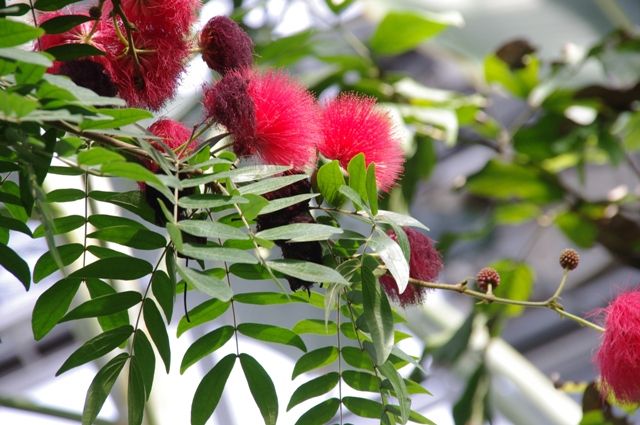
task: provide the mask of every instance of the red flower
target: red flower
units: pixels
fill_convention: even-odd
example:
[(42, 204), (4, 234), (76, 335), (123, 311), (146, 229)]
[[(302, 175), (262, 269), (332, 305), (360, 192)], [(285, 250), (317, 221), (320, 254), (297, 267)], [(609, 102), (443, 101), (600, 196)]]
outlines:
[(595, 360), (601, 372), (602, 384), (602, 390), (606, 393), (613, 393), (617, 400), (623, 402), (636, 403), (640, 402), (640, 289), (620, 294), (604, 311), (606, 316), (605, 325), (605, 331), (602, 343), (596, 355)]
[(323, 112), (322, 128), (323, 132), (323, 140), (319, 146), (320, 153), (329, 159), (338, 159), (345, 170), (352, 157), (364, 152), (366, 165), (372, 162), (376, 164), (376, 179), (380, 190), (387, 191), (391, 188), (403, 170), (404, 155), (400, 145), (400, 141), (394, 136), (392, 122), (387, 114), (375, 109), (375, 99), (353, 95), (342, 95), (325, 105)]
[[(432, 281), (436, 279), (443, 266), (441, 257), (439, 253), (435, 248), (431, 239), (420, 232), (411, 228), (403, 227), (408, 239), (410, 248), (410, 253), (409, 270), (411, 278), (427, 281)], [(408, 285), (403, 293), (399, 294), (397, 283), (390, 273), (388, 273), (380, 277), (380, 282), (388, 296), (392, 299), (399, 302), (404, 308), (407, 305), (414, 305), (422, 302), (426, 292), (426, 288), (411, 284)], [(391, 238), (397, 241), (397, 236), (391, 230), (387, 232)]]
[(199, 42), (203, 59), (211, 69), (223, 74), (233, 69), (238, 69), (252, 66), (253, 60), (253, 45), (252, 41), (246, 32), (235, 22), (225, 16), (216, 16), (207, 22), (200, 34)]
[[(184, 70), (186, 60), (189, 54), (189, 43), (184, 37), (173, 34), (169, 31), (163, 32), (158, 32), (152, 27), (140, 27), (132, 36), (137, 52), (138, 64), (134, 59), (115, 31), (111, 32), (105, 42), (105, 48), (111, 72), (111, 77), (118, 89), (118, 93), (130, 106), (139, 107), (145, 107), (155, 110), (160, 109), (166, 101), (173, 96), (177, 87), (180, 75)], [(125, 33), (123, 26), (119, 23), (120, 32)]]
[[(231, 71), (205, 94), (205, 107), (209, 116), (225, 126), (234, 135), (234, 151), (240, 155), (258, 155), (265, 163), (272, 164), (290, 165), (298, 169), (303, 168), (315, 159), (315, 149), (321, 136), (318, 120), (319, 110), (311, 94), (301, 85), (283, 73), (273, 71), (261, 74), (246, 69)], [(253, 104), (253, 123), (250, 110)]]

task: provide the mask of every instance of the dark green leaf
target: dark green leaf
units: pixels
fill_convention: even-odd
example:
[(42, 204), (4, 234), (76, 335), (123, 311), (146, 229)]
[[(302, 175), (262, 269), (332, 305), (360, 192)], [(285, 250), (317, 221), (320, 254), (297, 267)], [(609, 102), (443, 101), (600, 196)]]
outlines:
[(13, 275), (22, 283), (26, 290), (30, 288), (31, 276), (30, 269), (27, 263), (14, 251), (6, 245), (0, 243), (0, 265), (2, 266)]
[(277, 421), (278, 411), (278, 405), (277, 394), (273, 383), (269, 375), (260, 364), (250, 355), (243, 353), (238, 356), (251, 393), (262, 415), (266, 425), (275, 425)]
[[(69, 232), (78, 228), (85, 224), (85, 217), (78, 215), (73, 215), (69, 216), (56, 218), (53, 221), (53, 229), (51, 229), (54, 235), (63, 234)], [(33, 237), (37, 238), (45, 236), (45, 226), (42, 224), (37, 227), (33, 233)]]
[(139, 292), (133, 291), (126, 291), (97, 297), (83, 303), (66, 314), (59, 322), (62, 322), (84, 318), (102, 316), (108, 315), (125, 310), (141, 302), (142, 296)]
[(164, 313), (166, 318), (167, 324), (171, 321), (175, 299), (175, 289), (168, 275), (163, 270), (158, 270), (153, 273), (151, 284), (154, 296), (158, 302)]
[(416, 47), (426, 40), (435, 36), (445, 29), (449, 24), (461, 24), (461, 18), (456, 16), (448, 21), (437, 15), (416, 11), (392, 11), (387, 13), (376, 29), (370, 40), (371, 47), (376, 53), (383, 54), (400, 54)]
[(152, 271), (152, 266), (146, 261), (138, 258), (128, 257), (112, 257), (98, 260), (78, 270), (71, 274), (72, 277), (117, 279), (126, 280), (134, 280), (149, 275)]
[[(58, 270), (58, 266), (54, 259), (51, 251), (47, 251), (37, 261), (33, 271), (33, 281), (36, 283)], [(84, 250), (84, 248), (82, 244), (73, 243), (56, 247), (63, 265), (67, 266), (75, 261), (80, 257)]]
[(345, 280), (343, 276), (335, 270), (325, 266), (305, 261), (289, 260), (284, 259), (282, 260), (272, 260), (266, 262), (268, 266), (275, 270), (285, 274), (291, 276), (307, 281), (314, 282), (328, 282), (339, 283), (345, 285), (349, 285), (349, 282)]
[(192, 328), (215, 319), (224, 313), (229, 308), (230, 304), (229, 302), (223, 302), (217, 299), (209, 299), (188, 312), (188, 316), (190, 320), (188, 321), (186, 316), (182, 317), (179, 322), (177, 328), (177, 335), (178, 337), (188, 330)]
[(108, 353), (117, 347), (126, 340), (134, 331), (133, 327), (129, 325), (107, 331), (91, 339), (85, 343), (75, 351), (71, 355), (64, 363), (56, 373), (57, 376), (71, 369), (96, 359)]
[(147, 400), (151, 394), (151, 390), (154, 378), (155, 368), (155, 355), (152, 346), (144, 332), (139, 329), (135, 331), (133, 346), (134, 357), (140, 372), (144, 386), (146, 397)]
[(63, 317), (70, 305), (73, 298), (77, 292), (81, 282), (80, 279), (66, 278), (57, 282), (48, 289), (42, 293), (35, 304), (32, 319), (32, 327), (34, 338), (38, 341), (45, 336), (58, 322)]
[(363, 258), (362, 275), (362, 282), (363, 304), (364, 309), (363, 316), (372, 339), (375, 352), (373, 356), (377, 365), (381, 365), (386, 362), (393, 346), (393, 319), (390, 306), (385, 293), (382, 287), (373, 273), (379, 263), (372, 257), (367, 255)]
[(88, 16), (84, 15), (63, 15), (61, 16), (57, 16), (40, 23), (40, 27), (48, 34), (58, 34), (66, 32), (75, 27), (85, 22), (92, 20), (92, 18)]
[(236, 358), (236, 354), (229, 354), (221, 360), (203, 377), (194, 394), (191, 410), (191, 425), (204, 425), (213, 413), (220, 399), (226, 383), (235, 363)]
[(67, 202), (76, 201), (85, 198), (85, 192), (79, 189), (69, 189), (57, 189), (52, 191), (47, 194), (47, 202), (55, 203), (56, 202)]
[(121, 353), (108, 362), (106, 365), (101, 368), (92, 381), (87, 392), (82, 417), (82, 425), (92, 425), (95, 421), (111, 390), (117, 378), (129, 357), (127, 353)]
[(323, 425), (329, 422), (335, 415), (340, 405), (340, 400), (336, 398), (331, 398), (324, 401), (310, 409), (298, 419), (295, 425)]
[(303, 351), (307, 351), (306, 346), (301, 338), (294, 332), (288, 329), (276, 326), (256, 323), (242, 323), (237, 326), (237, 331), (246, 336), (259, 340), (276, 343), (292, 346), (298, 348)]
[(336, 323), (331, 321), (327, 322), (323, 320), (319, 319), (303, 319), (296, 324), (292, 329), (295, 333), (300, 334), (313, 334), (324, 335), (328, 336), (331, 335), (335, 335), (337, 331)]
[(340, 379), (340, 375), (336, 372), (331, 372), (311, 380), (303, 384), (294, 391), (287, 407), (287, 411), (302, 402), (315, 397), (325, 394), (333, 389), (338, 383)]
[(64, 44), (51, 47), (45, 50), (45, 52), (52, 55), (57, 61), (71, 61), (83, 57), (100, 55), (104, 55), (105, 53), (96, 47), (90, 44), (76, 43), (70, 43), (68, 44)]
[(379, 402), (372, 400), (362, 398), (358, 397), (343, 397), (343, 404), (353, 413), (361, 417), (367, 418), (371, 418), (375, 419), (380, 418), (383, 412), (383, 406)]
[(189, 284), (206, 294), (225, 302), (230, 300), (233, 295), (233, 293), (229, 285), (225, 282), (213, 276), (191, 269), (178, 263), (177, 268), (178, 272), (185, 280)]
[(161, 315), (155, 303), (148, 298), (143, 301), (143, 317), (149, 333), (165, 366), (166, 372), (169, 373), (170, 367), (170, 346), (166, 328)]
[(380, 392), (381, 383), (380, 379), (374, 375), (370, 373), (359, 371), (349, 370), (345, 370), (342, 375), (344, 382), (352, 388), (358, 391), (375, 392)]
[(234, 328), (231, 326), (223, 326), (210, 332), (199, 338), (191, 345), (189, 347), (185, 353), (180, 366), (180, 373), (182, 374), (191, 366), (197, 362), (215, 351), (226, 343), (234, 334)]
[(128, 425), (141, 425), (143, 417), (145, 401), (146, 401), (145, 387), (140, 368), (136, 357), (134, 356), (131, 360), (129, 365), (128, 388), (127, 394), (128, 398)]
[(302, 373), (333, 363), (338, 357), (338, 349), (335, 347), (329, 346), (316, 349), (305, 354), (299, 358), (294, 367), (294, 370), (291, 378), (294, 379)]
[(11, 20), (6, 18), (4, 19), (0, 19), (0, 48), (17, 46), (37, 38), (42, 35), (44, 31), (21, 22)]

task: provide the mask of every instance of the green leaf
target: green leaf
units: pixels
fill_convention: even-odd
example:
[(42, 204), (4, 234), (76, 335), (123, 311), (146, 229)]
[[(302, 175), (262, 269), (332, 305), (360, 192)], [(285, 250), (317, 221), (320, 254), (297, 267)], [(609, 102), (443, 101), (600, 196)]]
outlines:
[(156, 270), (153, 274), (151, 282), (153, 294), (164, 313), (166, 318), (167, 324), (169, 324), (171, 320), (175, 298), (175, 287), (172, 283), (168, 275), (163, 270)]
[(323, 425), (329, 422), (335, 415), (340, 405), (340, 400), (336, 398), (331, 398), (324, 401), (310, 409), (298, 419), (295, 425)]
[(326, 240), (337, 234), (342, 234), (343, 230), (337, 227), (320, 224), (310, 223), (295, 223), (259, 231), (255, 236), (262, 239), (273, 240), (289, 240), (292, 242), (300, 242)]
[(566, 211), (557, 215), (555, 219), (555, 223), (566, 236), (580, 248), (589, 248), (593, 246), (597, 240), (598, 234), (598, 228), (594, 223), (578, 213)]
[(138, 258), (128, 257), (112, 257), (98, 260), (72, 273), (70, 277), (95, 278), (115, 279), (126, 280), (135, 280), (151, 274), (153, 267), (146, 261)]
[(108, 353), (127, 340), (134, 330), (132, 326), (128, 325), (107, 331), (91, 339), (85, 343), (79, 348), (71, 354), (56, 373), (57, 376), (71, 369), (96, 359)]
[(343, 404), (353, 413), (361, 417), (367, 418), (371, 418), (375, 419), (380, 418), (383, 412), (383, 406), (379, 402), (371, 400), (358, 397), (343, 397)]
[(180, 373), (182, 374), (191, 366), (203, 358), (214, 352), (225, 344), (234, 334), (234, 328), (231, 326), (223, 326), (210, 332), (199, 338), (191, 345), (189, 347), (185, 353), (180, 366)]
[(366, 187), (367, 197), (363, 199), (367, 199), (371, 210), (371, 216), (376, 216), (378, 213), (378, 196), (376, 180), (376, 166), (373, 162), (368, 165), (366, 176)]
[(325, 323), (325, 321), (320, 319), (303, 319), (296, 324), (292, 329), (294, 333), (301, 334), (315, 334), (328, 336), (337, 334), (337, 326), (335, 322), (331, 321)]
[[(52, 251), (47, 251), (39, 258), (33, 270), (33, 280), (36, 284), (46, 277), (58, 270), (58, 266), (55, 261), (51, 252)], [(84, 245), (77, 243), (62, 245), (57, 248), (63, 265), (67, 266), (77, 260), (84, 251)]]
[(87, 120), (82, 122), (80, 126), (81, 130), (109, 129), (123, 126), (135, 123), (144, 119), (152, 118), (153, 114), (150, 112), (145, 110), (132, 108), (124, 108), (120, 109), (99, 109), (98, 112), (101, 115), (105, 115), (111, 117), (110, 119)]
[(411, 408), (411, 400), (403, 379), (394, 366), (391, 363), (387, 362), (380, 366), (379, 369), (380, 373), (388, 379), (394, 391), (396, 399), (398, 400), (399, 404), (400, 415), (401, 423), (406, 423), (409, 419)]
[(211, 247), (201, 247), (188, 244), (184, 244), (183, 249), (178, 251), (187, 256), (195, 259), (236, 263), (257, 264), (258, 260), (251, 254), (243, 250), (231, 248)]
[(53, 65), (53, 62), (50, 60), (48, 55), (38, 52), (34, 52), (28, 51), (18, 48), (11, 47), (9, 48), (0, 48), (0, 57), (9, 59), (17, 61), (47, 67), (47, 68)]
[(542, 175), (538, 170), (524, 166), (502, 162), (495, 160), (490, 160), (483, 169), (468, 178), (466, 187), (469, 192), (476, 195), (499, 199), (519, 199), (543, 202), (560, 199), (562, 195), (562, 191), (554, 181)]
[(461, 25), (462, 19), (458, 14), (449, 14), (448, 16), (416, 11), (389, 11), (379, 24), (370, 40), (370, 44), (375, 53), (387, 55), (403, 53), (416, 47), (425, 41), (437, 35), (450, 25)]
[(58, 61), (69, 61), (89, 56), (100, 56), (106, 54), (96, 47), (90, 44), (78, 43), (69, 43), (67, 44), (63, 44), (51, 47), (45, 50), (45, 52), (53, 56)]
[(18, 279), (22, 283), (26, 290), (29, 290), (31, 279), (31, 273), (28, 264), (14, 251), (5, 244), (0, 244), (0, 265)]
[(83, 15), (63, 15), (61, 16), (57, 16), (47, 20), (39, 25), (47, 34), (58, 34), (66, 32), (79, 25), (85, 22), (91, 21), (93, 19), (89, 16)]
[(277, 190), (297, 182), (308, 178), (307, 174), (294, 174), (296, 175), (279, 176), (265, 179), (246, 185), (242, 186), (238, 189), (241, 195), (251, 194), (260, 195)]
[(362, 274), (362, 285), (363, 305), (364, 309), (363, 316), (372, 339), (375, 352), (373, 356), (377, 365), (382, 365), (387, 359), (393, 346), (393, 319), (390, 305), (382, 287), (373, 273), (378, 264), (376, 260), (370, 256), (366, 255), (363, 259)]
[(203, 377), (194, 394), (191, 410), (191, 425), (204, 425), (213, 413), (220, 399), (226, 383), (235, 363), (236, 357), (236, 353), (228, 355), (221, 360)]
[(44, 34), (43, 30), (24, 23), (4, 18), (5, 19), (0, 19), (0, 47), (4, 48), (7, 47), (17, 46), (35, 39)]
[[(56, 218), (53, 221), (53, 230), (52, 228), (53, 235), (57, 235), (66, 233), (76, 229), (80, 227), (85, 224), (85, 217), (78, 215), (73, 215), (69, 216)], [(45, 236), (45, 226), (46, 225), (42, 224), (37, 227), (33, 233), (33, 237), (37, 238)]]
[(151, 390), (154, 378), (155, 368), (155, 355), (150, 342), (146, 335), (142, 330), (139, 329), (135, 331), (133, 346), (133, 354), (140, 372), (144, 386), (146, 397), (147, 400), (151, 394)]
[(229, 285), (225, 282), (210, 275), (196, 271), (181, 264), (177, 264), (178, 273), (183, 277), (186, 282), (196, 288), (200, 291), (210, 296), (218, 299), (224, 302), (229, 301), (233, 295), (233, 293)]
[(188, 312), (189, 321), (186, 316), (182, 317), (179, 322), (177, 328), (177, 337), (181, 336), (186, 331), (204, 323), (206, 323), (215, 319), (221, 315), (229, 308), (230, 304), (229, 302), (223, 302), (217, 299), (211, 299), (204, 302)]
[(277, 421), (278, 411), (278, 403), (276, 390), (272, 381), (265, 369), (251, 356), (245, 353), (241, 353), (239, 357), (242, 368), (251, 393), (261, 413), (266, 425), (275, 425)]
[(333, 160), (319, 168), (317, 174), (317, 186), (325, 201), (331, 205), (338, 207), (344, 202), (344, 198), (340, 192), (340, 188), (346, 184), (341, 167), (337, 160)]
[(287, 275), (311, 282), (330, 282), (339, 283), (345, 285), (349, 285), (349, 284), (340, 273), (328, 267), (321, 265), (305, 261), (289, 260), (284, 259), (282, 260), (277, 260), (267, 261), (266, 264), (273, 269)]
[(379, 378), (372, 374), (367, 372), (358, 371), (350, 370), (345, 370), (342, 375), (344, 382), (352, 388), (358, 391), (373, 392), (379, 392), (381, 387), (381, 382)]
[(128, 425), (140, 425), (143, 419), (145, 402), (146, 400), (145, 387), (141, 372), (136, 358), (134, 355), (129, 364), (128, 389), (127, 393), (128, 403), (127, 402), (128, 410)]
[(249, 236), (241, 230), (235, 227), (215, 221), (201, 220), (185, 220), (178, 222), (178, 228), (179, 228), (186, 233), (197, 236), (202, 237), (216, 239), (227, 239), (248, 240)]
[(317, 368), (325, 366), (334, 362), (338, 357), (339, 353), (337, 347), (329, 346), (316, 349), (305, 354), (299, 358), (294, 367), (294, 370), (291, 378), (294, 379), (301, 374)]
[(39, 340), (49, 333), (62, 317), (63, 317), (70, 305), (72, 300), (77, 292), (81, 283), (81, 279), (65, 278), (57, 282), (41, 294), (35, 304), (32, 317), (32, 329), (35, 340)]
[(307, 350), (306, 346), (301, 338), (294, 332), (286, 328), (270, 325), (255, 323), (242, 323), (237, 326), (237, 331), (244, 335), (258, 340), (292, 346), (306, 352)]
[(87, 238), (97, 239), (102, 241), (111, 242), (130, 247), (143, 250), (153, 250), (162, 248), (166, 245), (166, 241), (165, 237), (155, 232), (143, 228), (127, 226), (114, 226), (92, 232), (87, 234)]
[(85, 196), (84, 191), (77, 189), (72, 189), (57, 189), (47, 193), (47, 202), (53, 203), (60, 202), (58, 203), (76, 201), (84, 198)]
[(368, 192), (366, 186), (366, 171), (365, 156), (362, 152), (350, 159), (347, 169), (349, 180), (349, 187), (353, 189), (366, 204), (368, 197)]
[(376, 227), (371, 235), (370, 244), (375, 253), (379, 255), (384, 264), (395, 279), (399, 293), (404, 292), (408, 284), (409, 276), (409, 265), (399, 244), (395, 241), (381, 229)]
[(122, 353), (112, 359), (105, 365), (101, 368), (92, 381), (87, 392), (82, 415), (82, 425), (90, 425), (94, 423), (114, 384), (129, 357), (127, 353)]
[(332, 390), (338, 383), (340, 379), (340, 375), (336, 372), (331, 372), (311, 380), (303, 384), (294, 391), (287, 407), (287, 411), (300, 403), (312, 398), (325, 394)]
[(364, 351), (359, 348), (347, 346), (342, 348), (342, 357), (346, 363), (353, 367), (368, 370), (373, 370), (373, 363), (369, 355)]
[(147, 298), (143, 303), (143, 314), (144, 320), (151, 338), (155, 345), (165, 366), (166, 372), (169, 373), (170, 367), (170, 357), (171, 355), (168, 334), (161, 315), (156, 305), (152, 300)]
[(126, 291), (97, 297), (83, 303), (66, 314), (59, 322), (63, 322), (85, 318), (109, 315), (125, 310), (141, 302), (142, 296), (138, 291)]

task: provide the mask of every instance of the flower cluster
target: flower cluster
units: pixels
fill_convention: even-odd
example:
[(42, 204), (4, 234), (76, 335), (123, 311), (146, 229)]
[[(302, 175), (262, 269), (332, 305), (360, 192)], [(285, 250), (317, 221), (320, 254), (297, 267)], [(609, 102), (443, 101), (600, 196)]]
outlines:
[(612, 394), (618, 401), (628, 403), (640, 403), (640, 289), (621, 294), (611, 302), (607, 308), (603, 310), (605, 317), (605, 331), (601, 345), (595, 357), (595, 361), (600, 370), (601, 376), (601, 388), (604, 394)]
[[(94, 46), (105, 54), (67, 62), (55, 61), (49, 72), (67, 75), (78, 84), (89, 88), (102, 95), (111, 96), (118, 94), (130, 105), (158, 110), (174, 95), (180, 74), (183, 72), (190, 48), (188, 36), (190, 27), (194, 23), (200, 2), (196, 0), (122, 0), (114, 5), (110, 0), (106, 0), (100, 13), (92, 13), (77, 9), (71, 9), (64, 13), (89, 16), (93, 18), (61, 34), (48, 34), (41, 37), (36, 47), (43, 50), (66, 44), (84, 43)], [(41, 23), (61, 15), (60, 11), (42, 14), (39, 19)]]

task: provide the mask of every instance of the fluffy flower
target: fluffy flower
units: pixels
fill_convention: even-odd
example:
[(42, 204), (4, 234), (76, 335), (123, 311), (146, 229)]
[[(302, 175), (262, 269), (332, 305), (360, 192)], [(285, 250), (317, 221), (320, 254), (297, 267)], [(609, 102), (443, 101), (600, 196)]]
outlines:
[(177, 36), (183, 38), (185, 34), (189, 33), (192, 26), (197, 18), (197, 13), (201, 5), (201, 0), (122, 0), (121, 3), (123, 11), (127, 17), (138, 29), (161, 36), (168, 34), (172, 36)]
[(600, 370), (602, 381), (602, 390), (606, 393), (612, 393), (620, 402), (640, 403), (640, 290), (622, 293), (604, 310), (605, 318), (605, 331), (601, 346), (595, 357), (596, 362)]
[(330, 102), (324, 107), (322, 118), (323, 139), (319, 146), (320, 153), (329, 159), (337, 159), (345, 169), (350, 160), (359, 153), (364, 153), (366, 164), (376, 163), (376, 178), (378, 186), (382, 191), (388, 191), (399, 177), (403, 169), (404, 156), (401, 148), (399, 139), (394, 135), (392, 122), (387, 114), (375, 108), (375, 99), (354, 95), (342, 95)]
[[(427, 281), (432, 281), (436, 279), (443, 266), (441, 256), (435, 248), (431, 239), (420, 232), (411, 228), (403, 227), (408, 239), (410, 248), (410, 256), (409, 269), (411, 278)], [(404, 292), (400, 294), (395, 279), (388, 273), (380, 277), (380, 282), (388, 296), (392, 299), (399, 302), (403, 307), (409, 305), (414, 305), (422, 302), (426, 292), (426, 288), (410, 284), (406, 288)], [(389, 230), (388, 233), (392, 239), (397, 240), (396, 234)]]
[[(262, 74), (245, 69), (230, 71), (205, 96), (205, 103), (209, 116), (225, 126), (234, 135), (234, 151), (240, 155), (257, 155), (266, 163), (271, 164), (290, 165), (297, 169), (303, 168), (315, 160), (315, 149), (321, 137), (320, 127), (318, 122), (319, 110), (311, 94), (300, 84), (281, 72), (269, 72)], [(254, 121), (252, 124), (249, 104), (253, 106)], [(243, 90), (242, 81), (246, 81), (246, 90)]]
[(233, 20), (225, 16), (216, 16), (207, 22), (200, 34), (199, 42), (203, 59), (211, 69), (223, 74), (233, 69), (245, 68), (251, 66), (253, 62), (253, 45), (252, 41), (246, 32)]
[[(170, 34), (170, 32), (158, 33), (147, 27), (141, 27), (132, 34), (135, 46), (138, 51), (138, 64), (134, 59), (115, 32), (110, 33), (104, 42), (108, 60), (111, 66), (111, 77), (118, 89), (118, 93), (130, 106), (139, 107), (144, 107), (154, 110), (160, 109), (166, 101), (174, 95), (189, 52), (189, 44), (184, 37)], [(124, 29), (120, 23), (120, 31), (124, 33)]]

